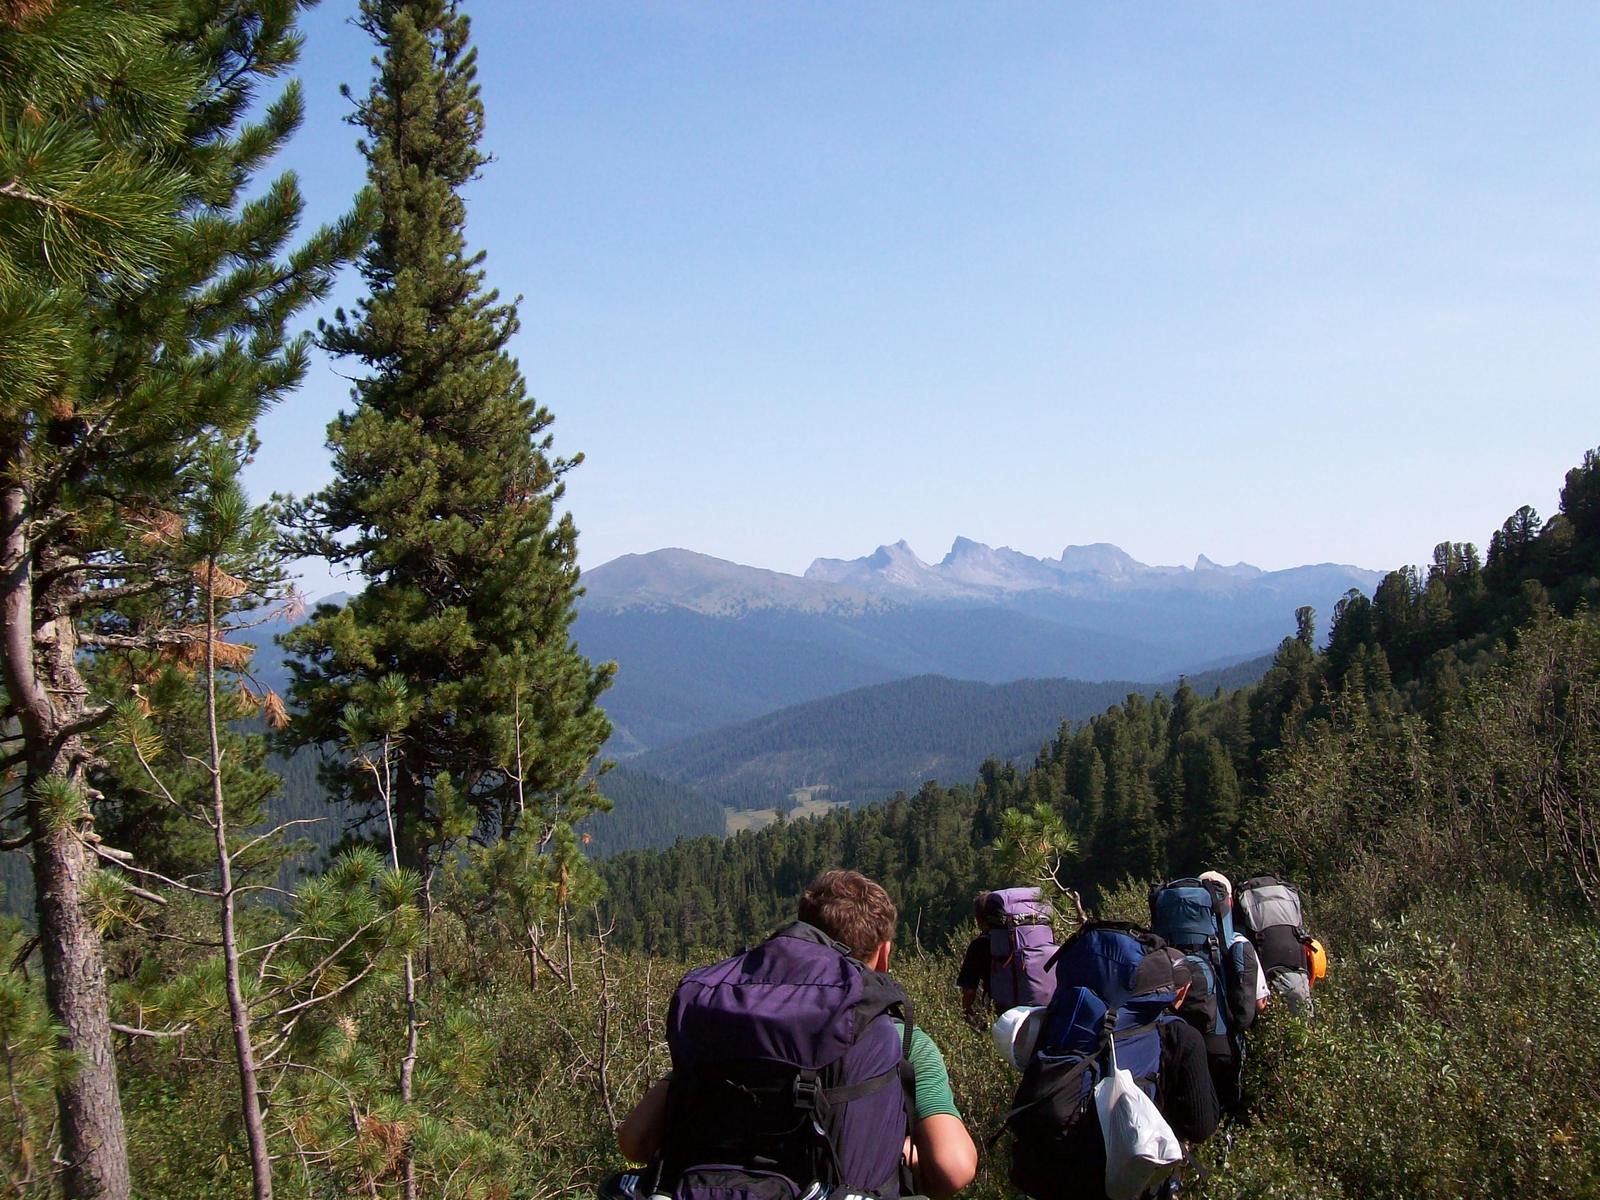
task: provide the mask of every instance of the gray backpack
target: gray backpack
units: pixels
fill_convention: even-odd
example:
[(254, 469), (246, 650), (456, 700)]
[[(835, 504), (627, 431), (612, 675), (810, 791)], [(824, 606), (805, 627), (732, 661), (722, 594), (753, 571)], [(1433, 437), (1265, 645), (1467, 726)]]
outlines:
[(1292, 1012), (1309, 1014), (1311, 982), (1308, 966), (1308, 949), (1311, 939), (1305, 927), (1302, 899), (1295, 886), (1272, 875), (1263, 875), (1245, 881), (1238, 889), (1235, 900), (1239, 926), (1254, 946), (1270, 987)]

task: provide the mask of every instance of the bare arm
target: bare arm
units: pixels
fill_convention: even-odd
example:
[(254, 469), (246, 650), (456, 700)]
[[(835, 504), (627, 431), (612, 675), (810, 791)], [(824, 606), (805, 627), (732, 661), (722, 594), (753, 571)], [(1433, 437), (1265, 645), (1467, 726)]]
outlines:
[(916, 1172), (924, 1193), (933, 1200), (945, 1200), (972, 1182), (977, 1170), (977, 1150), (962, 1120), (951, 1114), (934, 1114), (917, 1121), (913, 1133)]
[(668, 1080), (663, 1079), (650, 1088), (619, 1125), (617, 1132), (618, 1147), (629, 1161), (642, 1164), (650, 1161), (660, 1148), (665, 1127)]

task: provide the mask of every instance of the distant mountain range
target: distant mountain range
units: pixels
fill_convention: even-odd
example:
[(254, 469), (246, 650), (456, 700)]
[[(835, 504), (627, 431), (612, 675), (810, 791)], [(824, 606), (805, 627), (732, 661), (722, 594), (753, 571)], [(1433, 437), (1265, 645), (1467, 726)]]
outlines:
[(803, 576), (817, 583), (854, 588), (874, 595), (921, 601), (959, 599), (988, 601), (1005, 595), (1042, 590), (1077, 596), (1096, 596), (1118, 591), (1183, 590), (1239, 594), (1251, 585), (1263, 585), (1269, 590), (1286, 585), (1292, 589), (1313, 578), (1326, 579), (1330, 571), (1342, 579), (1350, 574), (1379, 575), (1329, 563), (1269, 573), (1244, 562), (1224, 567), (1199, 554), (1194, 567), (1152, 566), (1139, 562), (1115, 545), (1104, 543), (1066, 547), (1058, 559), (1039, 559), (1005, 547), (995, 548), (958, 536), (948, 554), (937, 564), (924, 563), (903, 539), (855, 560), (817, 558)]
[(1382, 573), (1333, 563), (1268, 572), (1244, 563), (1221, 567), (1200, 555), (1193, 567), (1149, 566), (1109, 544), (1066, 547), (1059, 559), (1041, 559), (959, 537), (941, 562), (926, 564), (902, 541), (855, 560), (817, 558), (803, 577), (749, 567), (678, 548), (624, 556), (587, 572), (575, 635), (587, 655), (620, 663), (619, 677), (603, 701), (616, 729), (610, 751), (623, 756), (844, 690), (927, 674), (994, 684), (1030, 678), (1163, 681), (1256, 657), (1293, 631), (1295, 609), (1309, 604), (1325, 615), (1351, 587), (1370, 593)]
[[(603, 700), (615, 730), (606, 753), (621, 764), (601, 781), (616, 810), (591, 822), (594, 852), (668, 843), (679, 836), (721, 831), (724, 810), (782, 808), (791, 791), (813, 786), (821, 799), (859, 804), (936, 777), (949, 783), (969, 780), (985, 757), (1029, 756), (1067, 720), (1081, 720), (1137, 690), (1168, 689), (1183, 674), (1199, 689), (1243, 686), (1261, 675), (1267, 654), (1294, 628), (1294, 610), (1307, 603), (1325, 614), (1352, 587), (1371, 593), (1380, 573), (1326, 563), (1267, 573), (1245, 563), (1222, 568), (1201, 555), (1193, 567), (1148, 566), (1109, 544), (1068, 547), (1058, 559), (1040, 559), (962, 538), (939, 563), (925, 563), (902, 541), (855, 560), (817, 558), (803, 577), (749, 567), (678, 548), (622, 557), (587, 572), (574, 635), (590, 659), (618, 661), (619, 675)], [(293, 625), (287, 614), (241, 635), (258, 645), (257, 676), (282, 691), (289, 672), (272, 637)], [(296, 775), (296, 803), (312, 803), (315, 781), (303, 770)]]

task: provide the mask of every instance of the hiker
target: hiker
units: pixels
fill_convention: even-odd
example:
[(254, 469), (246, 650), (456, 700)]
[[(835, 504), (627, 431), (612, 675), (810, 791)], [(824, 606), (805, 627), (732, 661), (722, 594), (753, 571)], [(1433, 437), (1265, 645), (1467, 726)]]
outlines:
[(1255, 947), (1270, 990), (1293, 1013), (1310, 1017), (1312, 1010), (1312, 987), (1326, 974), (1326, 955), (1320, 942), (1307, 932), (1301, 898), (1297, 887), (1271, 874), (1247, 879), (1239, 888), (1236, 906), (1238, 926)]
[(965, 950), (956, 980), (964, 1016), (976, 1023), (979, 1019), (973, 1010), (978, 1007), (980, 992), (985, 1002), (990, 1002), (990, 978), (991, 960), (989, 934), (991, 927), (985, 914), (984, 906), (989, 893), (985, 891), (977, 894), (974, 901), (973, 919), (978, 931)]
[(1049, 906), (1038, 887), (1017, 887), (981, 893), (976, 900), (974, 917), (980, 932), (968, 946), (957, 979), (964, 1013), (972, 1018), (980, 987), (998, 1013), (1018, 1006), (1046, 1005), (1055, 987), (1048, 965), (1056, 949)]
[[(1212, 1079), (1204, 1037), (1188, 1019), (1161, 1023), (1162, 1045), (1162, 1063), (1156, 1098), (1157, 1106), (1187, 1146), (1199, 1145), (1213, 1133), (1220, 1121), (1221, 1109)], [(1171, 1010), (1182, 1018), (1194, 984), (1194, 973), (1186, 955), (1172, 946), (1166, 950), (1172, 966), (1175, 995)]]
[[(1251, 939), (1237, 927), (1230, 917), (1234, 907), (1233, 887), (1229, 878), (1214, 869), (1200, 873), (1199, 879), (1219, 884), (1226, 897), (1230, 915), (1227, 927), (1230, 933), (1230, 945), (1240, 946), (1240, 954), (1246, 965), (1244, 978), (1241, 987), (1241, 995), (1252, 995), (1254, 1002), (1254, 1012), (1257, 1016), (1268, 1007), (1272, 993), (1266, 973), (1260, 962), (1259, 955)], [(1247, 1029), (1253, 1022), (1253, 1016), (1241, 1023)], [(1248, 982), (1249, 986), (1243, 986), (1243, 982)]]
[(1245, 1051), (1244, 1034), (1266, 1003), (1269, 993), (1254, 950), (1247, 939), (1232, 928), (1232, 884), (1218, 872), (1208, 871), (1197, 877), (1179, 878), (1150, 889), (1151, 929), (1187, 956), (1210, 1026), (1204, 1031), (1215, 1090), (1224, 1110), (1236, 1109), (1240, 1101), (1240, 1077)]
[(663, 1194), (685, 1200), (795, 1200), (843, 1189), (891, 1200), (914, 1191), (941, 1200), (972, 1182), (978, 1155), (953, 1099), (943, 1056), (915, 1020), (905, 993), (887, 974), (899, 914), (883, 887), (855, 871), (831, 870), (816, 878), (801, 898), (797, 921), (749, 951), (687, 974), (673, 997), (667, 1022), (673, 1072), (647, 1092), (618, 1128), (618, 1147), (630, 1161), (650, 1165), (601, 1193), (643, 1197)]
[[(1026, 1067), (1012, 1107), (1002, 1127), (1013, 1135), (1011, 1183), (1034, 1200), (1099, 1200), (1108, 1193), (1107, 1140), (1097, 1095), (1114, 1066), (1129, 1073), (1135, 1086), (1153, 1100), (1170, 1152), (1161, 1164), (1113, 1163), (1113, 1172), (1126, 1184), (1130, 1167), (1135, 1177), (1123, 1195), (1170, 1193), (1185, 1150), (1211, 1136), (1221, 1118), (1202, 1036), (1179, 1016), (1193, 984), (1187, 957), (1147, 930), (1123, 923), (1090, 921), (1064, 945), (1055, 963), (1056, 991), (1041, 1020), (1014, 1008), (996, 1023), (997, 1040), (1014, 1031), (1025, 1044), (1014, 1048), (1013, 1062)], [(1125, 1109), (1115, 1106), (1106, 1111), (1113, 1121), (1126, 1119)]]

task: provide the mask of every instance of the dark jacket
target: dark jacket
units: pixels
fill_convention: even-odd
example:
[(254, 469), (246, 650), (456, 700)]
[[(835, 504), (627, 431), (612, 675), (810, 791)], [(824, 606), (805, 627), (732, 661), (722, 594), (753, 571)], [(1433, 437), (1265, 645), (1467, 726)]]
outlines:
[(1187, 1143), (1202, 1142), (1213, 1133), (1220, 1120), (1220, 1108), (1208, 1061), (1205, 1040), (1193, 1026), (1184, 1021), (1165, 1021), (1161, 1024), (1162, 1058), (1155, 1102), (1175, 1133)]

